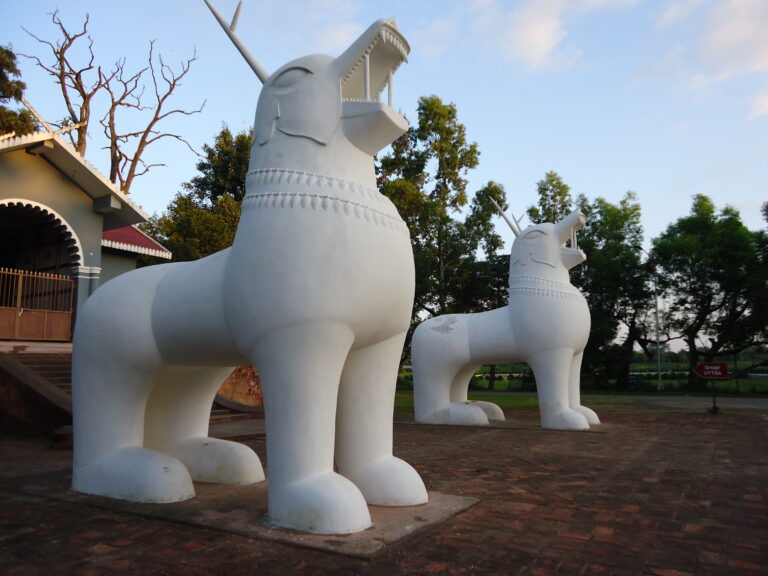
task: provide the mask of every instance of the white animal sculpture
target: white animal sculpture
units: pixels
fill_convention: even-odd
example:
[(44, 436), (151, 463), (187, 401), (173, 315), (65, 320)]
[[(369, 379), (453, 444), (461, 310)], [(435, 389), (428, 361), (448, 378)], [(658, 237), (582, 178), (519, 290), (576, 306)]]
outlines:
[(372, 525), (366, 502), (391, 507), (426, 503), (425, 486), (413, 467), (392, 455), (392, 418), (396, 378), (414, 296), (414, 265), (408, 230), (391, 202), (377, 192), (372, 155), (406, 131), (406, 119), (377, 98), (401, 62), (410, 48), (392, 20), (376, 22), (338, 58), (316, 55), (298, 58), (268, 76), (245, 50), (244, 55), (264, 83), (255, 116), (254, 136), (240, 224), (232, 247), (196, 262), (169, 264), (140, 269), (108, 282), (90, 297), (79, 316), (75, 332), (73, 368), (74, 450), (74, 490), (141, 502), (172, 502), (194, 497), (193, 481), (245, 484), (265, 479), (258, 456), (247, 446), (208, 437), (209, 412), (217, 389), (232, 367), (252, 363), (259, 369), (264, 392), (269, 472), (268, 515), (273, 524), (316, 533), (353, 533)]
[(506, 307), (482, 313), (446, 315), (429, 319), (418, 326), (411, 341), (416, 421), (435, 424), (486, 425), (492, 420), (504, 420), (503, 411), (493, 403), (467, 400), (469, 380), (481, 365), (525, 361), (531, 365), (537, 385), (542, 427), (554, 429), (588, 429), (590, 424), (600, 424), (594, 411), (580, 404), (580, 370), (583, 352), (590, 332), (590, 313), (585, 299), (569, 280), (568, 270), (586, 260), (586, 255), (576, 246), (576, 230), (584, 225), (585, 218), (580, 212), (574, 212), (556, 224), (546, 223), (529, 227), (521, 232), (518, 224), (503, 214), (516, 236), (510, 255), (509, 301)]

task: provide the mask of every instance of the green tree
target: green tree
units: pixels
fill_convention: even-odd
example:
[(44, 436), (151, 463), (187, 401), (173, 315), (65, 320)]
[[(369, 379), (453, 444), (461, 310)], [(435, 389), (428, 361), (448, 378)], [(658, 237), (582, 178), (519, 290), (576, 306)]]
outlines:
[(600, 197), (591, 202), (583, 195), (578, 196), (577, 203), (580, 210), (587, 215), (587, 224), (579, 234), (578, 245), (587, 254), (587, 260), (571, 270), (572, 283), (579, 287), (589, 303), (592, 323), (589, 342), (585, 351), (583, 372), (592, 385), (604, 385), (608, 379), (616, 379), (618, 386), (624, 388), (627, 384), (635, 343), (640, 344), (646, 354), (651, 355), (649, 334), (654, 328), (650, 312), (653, 303), (652, 268), (641, 260), (641, 246), (643, 239), (641, 220), (641, 208), (636, 195), (630, 190), (617, 205)]
[(182, 186), (187, 192), (192, 193), (202, 202), (211, 205), (227, 194), (238, 202), (242, 201), (245, 194), (245, 179), (247, 174), (252, 142), (252, 130), (242, 130), (234, 135), (227, 126), (223, 126), (219, 133), (215, 137), (213, 146), (203, 145), (203, 157), (195, 166), (200, 173)]
[[(417, 124), (393, 144), (390, 152), (376, 163), (380, 191), (392, 200), (410, 229), (416, 269), (416, 288), (414, 312), (414, 324), (427, 315), (437, 315), (457, 311), (463, 312), (488, 306), (489, 299), (481, 295), (471, 298), (477, 272), (476, 253), (481, 246), (487, 257), (492, 256), (502, 244), (501, 238), (495, 233), (491, 220), (495, 213), (490, 197), (505, 208), (506, 203), (503, 187), (491, 181), (468, 200), (466, 174), (480, 162), (477, 143), (467, 141), (466, 128), (459, 122), (456, 105), (443, 103), (436, 95), (419, 98)], [(462, 212), (468, 204), (470, 213), (461, 220)]]
[(768, 279), (766, 271), (765, 235), (761, 232), (751, 232), (743, 225), (739, 213), (728, 205), (718, 214), (712, 201), (704, 195), (695, 195), (690, 214), (669, 225), (663, 234), (654, 240), (652, 257), (659, 269), (660, 284), (664, 288), (673, 313), (670, 318), (671, 326), (688, 347), (691, 370), (702, 358), (709, 362), (719, 355), (734, 354), (755, 344), (766, 334), (766, 319), (764, 295)]
[(9, 46), (0, 46), (0, 135), (14, 132), (18, 135), (23, 135), (36, 130), (37, 124), (32, 114), (27, 110), (15, 110), (9, 107), (11, 102), (21, 102), (26, 86), (24, 82), (20, 80), (21, 74), (18, 68), (16, 55)]
[(225, 125), (216, 136), (213, 145), (203, 145), (203, 158), (197, 163), (198, 175), (182, 185), (184, 192), (178, 193), (163, 214), (153, 216), (143, 229), (173, 252), (174, 261), (196, 260), (229, 247), (232, 243), (239, 222), (241, 202), (245, 192), (245, 183), (252, 140), (252, 132), (244, 130), (234, 135)]
[(545, 222), (557, 222), (572, 211), (572, 200), (570, 192), (570, 187), (565, 183), (560, 175), (553, 171), (550, 171), (546, 173), (544, 178), (537, 183), (538, 202), (538, 206), (530, 206), (527, 211), (527, 214), (532, 223), (537, 224)]

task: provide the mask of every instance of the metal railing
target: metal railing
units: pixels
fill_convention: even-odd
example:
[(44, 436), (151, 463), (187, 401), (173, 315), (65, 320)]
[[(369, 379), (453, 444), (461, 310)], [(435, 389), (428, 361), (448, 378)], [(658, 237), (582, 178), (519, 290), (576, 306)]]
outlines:
[(74, 297), (74, 280), (66, 276), (12, 269), (0, 268), (0, 306), (20, 308), (35, 310), (71, 311)]
[(75, 283), (72, 278), (60, 275), (5, 268), (0, 268), (0, 338), (7, 339), (52, 340), (68, 340), (74, 300)]

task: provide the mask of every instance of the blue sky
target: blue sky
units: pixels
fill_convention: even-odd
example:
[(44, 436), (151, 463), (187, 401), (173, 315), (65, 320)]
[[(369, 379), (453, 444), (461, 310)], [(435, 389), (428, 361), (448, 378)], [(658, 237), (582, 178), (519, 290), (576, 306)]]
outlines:
[[(519, 215), (536, 200), (536, 183), (549, 170), (556, 170), (576, 193), (618, 202), (629, 189), (640, 197), (646, 239), (659, 235), (669, 223), (689, 212), (692, 194), (706, 193), (720, 209), (728, 203), (738, 209), (749, 229), (763, 228), (759, 205), (768, 199), (768, 0), (431, 0), (378, 2), (359, 0), (245, 0), (237, 33), (269, 72), (293, 58), (310, 53), (337, 54), (375, 19), (394, 17), (411, 46), (409, 61), (394, 77), (394, 103), (413, 121), (419, 96), (433, 94), (457, 105), (460, 120), (481, 150), (480, 166), (468, 174), (470, 193), (492, 179), (505, 185), (512, 212)], [(184, 136), (198, 149), (213, 138), (224, 122), (236, 131), (251, 125), (261, 84), (225, 36), (201, 0), (127, 1), (0, 0), (0, 42), (22, 53), (45, 57), (47, 48), (24, 33), (22, 26), (42, 38), (53, 40), (58, 33), (47, 14), (60, 7), (62, 20), (75, 31), (88, 11), (97, 61), (106, 67), (125, 56), (129, 71), (144, 66), (150, 39), (172, 67), (196, 51), (198, 56), (175, 102), (189, 110), (207, 102), (201, 115), (176, 118), (165, 127)], [(168, 164), (135, 181), (131, 196), (150, 213), (162, 211), (183, 183), (195, 175), (196, 157), (183, 145), (168, 141), (147, 151), (146, 160)], [(20, 60), (28, 98), (47, 120), (63, 117), (63, 100), (49, 77), (24, 58)], [(94, 124), (87, 158), (104, 172), (108, 167), (98, 124)], [(237, 0), (213, 0), (226, 19), (233, 13)], [(498, 229), (509, 239), (508, 227), (499, 220)]]

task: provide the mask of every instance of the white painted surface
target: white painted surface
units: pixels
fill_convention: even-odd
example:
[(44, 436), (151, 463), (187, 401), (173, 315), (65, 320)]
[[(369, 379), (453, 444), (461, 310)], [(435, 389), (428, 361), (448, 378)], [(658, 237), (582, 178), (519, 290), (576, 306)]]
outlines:
[(513, 229), (517, 236), (510, 255), (509, 302), (506, 307), (483, 313), (439, 316), (423, 322), (415, 331), (412, 343), (415, 412), (416, 422), (441, 424), (486, 425), (492, 420), (504, 420), (503, 412), (493, 403), (467, 401), (469, 381), (481, 365), (525, 361), (531, 365), (537, 383), (542, 427), (556, 429), (586, 429), (599, 422), (597, 415), (580, 402), (580, 367), (590, 328), (590, 315), (586, 300), (569, 281), (568, 270), (587, 259), (581, 249), (564, 246), (569, 239), (575, 245), (575, 231), (584, 224), (584, 216), (575, 211), (557, 224), (547, 223), (529, 227), (521, 231)]
[[(199, 261), (146, 268), (117, 278), (91, 296), (80, 316), (75, 335), (73, 370), (75, 446), (73, 487), (80, 491), (139, 501), (174, 501), (194, 496), (191, 480), (243, 484), (265, 478), (257, 455), (244, 446), (208, 438), (208, 413), (218, 386), (232, 366), (253, 363), (259, 371), (264, 392), (269, 466), (269, 516), (274, 524), (317, 533), (352, 533), (372, 524), (366, 503), (397, 506), (425, 503), (428, 494), (417, 472), (392, 454), (392, 417), (397, 371), (414, 298), (414, 267), (408, 231), (391, 202), (377, 192), (372, 155), (406, 131), (407, 123), (401, 115), (380, 102), (343, 101), (381, 92), (409, 49), (391, 20), (374, 23), (341, 57), (309, 56), (291, 62), (269, 76), (259, 98), (247, 186), (239, 229), (232, 247)], [(362, 77), (362, 58), (369, 57), (368, 76)]]

